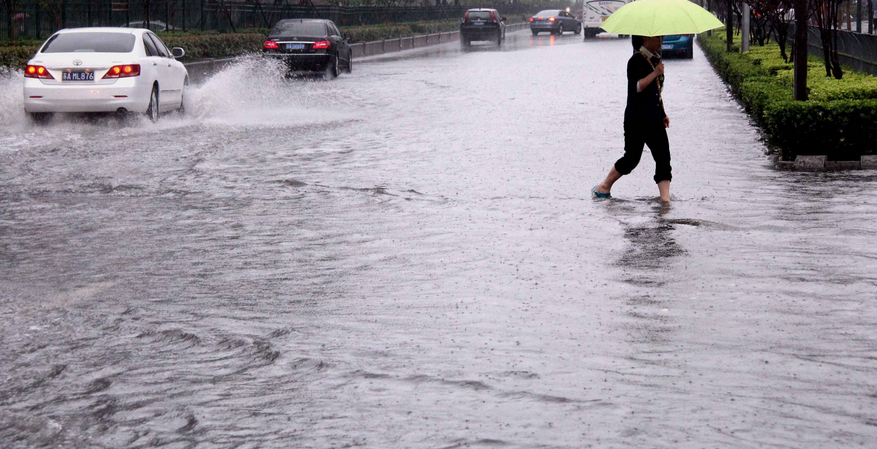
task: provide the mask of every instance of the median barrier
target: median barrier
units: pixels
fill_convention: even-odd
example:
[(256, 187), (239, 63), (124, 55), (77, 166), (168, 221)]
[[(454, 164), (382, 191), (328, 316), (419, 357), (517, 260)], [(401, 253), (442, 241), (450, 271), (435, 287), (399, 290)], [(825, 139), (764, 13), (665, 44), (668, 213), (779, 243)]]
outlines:
[(237, 59), (235, 58), (229, 58), (215, 59), (211, 58), (184, 64), (187, 70), (190, 82), (195, 83), (199, 83), (205, 80)]
[(865, 155), (861, 157), (860, 165), (862, 169), (877, 169), (877, 155)]
[(371, 56), (385, 53), (384, 52), (384, 46), (383, 48), (384, 41), (383, 40), (379, 41), (365, 42), (365, 56)]
[[(353, 58), (359, 58), (395, 52), (455, 41), (459, 41), (459, 31), (438, 33), (367, 42), (361, 42), (350, 44), (351, 53)], [(190, 81), (198, 83), (203, 81), (237, 59), (238, 58), (224, 58), (220, 59), (207, 59), (184, 63), (189, 73)], [(523, 29), (527, 27), (528, 23), (507, 24), (507, 32)]]
[(353, 58), (362, 57), (366, 55), (365, 50), (365, 43), (357, 43), (353, 44), (350, 44), (351, 51)]
[[(423, 35), (378, 41), (374, 41), (362, 43), (351, 44), (354, 59), (366, 56), (371, 56), (423, 47), (456, 41), (460, 40), (459, 31), (446, 32)], [(507, 25), (506, 32), (511, 32), (527, 28), (529, 24), (525, 22)]]
[(383, 49), (385, 53), (396, 52), (401, 51), (401, 39), (389, 39), (384, 41)]

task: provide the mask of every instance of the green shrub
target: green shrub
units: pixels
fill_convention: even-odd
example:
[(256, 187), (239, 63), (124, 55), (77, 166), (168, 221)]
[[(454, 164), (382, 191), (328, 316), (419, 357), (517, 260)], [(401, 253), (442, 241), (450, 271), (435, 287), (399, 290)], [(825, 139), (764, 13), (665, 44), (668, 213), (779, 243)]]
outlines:
[(175, 33), (170, 35), (166, 35), (161, 38), (168, 47), (182, 47), (185, 51), (184, 61), (206, 58), (213, 58), (232, 57), (250, 53), (260, 52), (266, 34), (260, 33), (191, 34)]
[(764, 113), (764, 126), (769, 143), (780, 148), (784, 157), (789, 158), (795, 155), (827, 155), (834, 160), (855, 160), (862, 154), (875, 154), (874, 142), (877, 137), (877, 127), (873, 126), (877, 118), (877, 100), (838, 100), (825, 102), (808, 102), (782, 101), (770, 105)]
[(23, 69), (26, 65), (28, 60), (31, 59), (38, 49), (40, 45), (30, 45), (10, 46), (0, 46), (0, 67), (17, 68)]
[(790, 159), (799, 154), (827, 154), (831, 160), (857, 159), (861, 154), (874, 154), (877, 129), (873, 124), (877, 121), (877, 78), (847, 69), (842, 80), (826, 77), (822, 61), (814, 58), (808, 59), (808, 87), (810, 102), (793, 101), (792, 87), (794, 78), (792, 66), (782, 60), (778, 45), (774, 43), (761, 47), (755, 46), (747, 54), (727, 53), (723, 33), (718, 36), (710, 37), (699, 35), (698, 40), (702, 49), (718, 73), (729, 85), (733, 93), (751, 116), (764, 129), (769, 144), (779, 148), (785, 158)]

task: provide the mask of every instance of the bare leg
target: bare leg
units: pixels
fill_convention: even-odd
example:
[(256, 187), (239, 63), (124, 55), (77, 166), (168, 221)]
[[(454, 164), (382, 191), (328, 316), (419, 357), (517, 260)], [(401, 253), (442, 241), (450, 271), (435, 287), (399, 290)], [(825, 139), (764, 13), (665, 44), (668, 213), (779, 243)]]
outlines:
[(597, 191), (601, 193), (610, 193), (613, 184), (624, 175), (619, 173), (613, 165), (609, 173), (603, 183), (597, 185)]
[(665, 203), (670, 202), (670, 180), (665, 180), (658, 183), (658, 186), (660, 194), (660, 200)]

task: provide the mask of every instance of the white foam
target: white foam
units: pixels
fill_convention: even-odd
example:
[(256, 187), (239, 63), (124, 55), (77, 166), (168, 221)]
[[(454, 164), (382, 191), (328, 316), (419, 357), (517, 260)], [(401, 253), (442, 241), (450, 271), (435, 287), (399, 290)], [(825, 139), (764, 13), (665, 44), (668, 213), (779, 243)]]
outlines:
[(349, 115), (326, 106), (320, 100), (326, 98), (327, 90), (332, 88), (331, 84), (320, 80), (289, 80), (284, 77), (285, 69), (278, 62), (255, 56), (240, 59), (216, 74), (201, 85), (190, 87), (187, 103), (187, 119), (210, 125), (260, 127), (284, 127), (350, 119)]

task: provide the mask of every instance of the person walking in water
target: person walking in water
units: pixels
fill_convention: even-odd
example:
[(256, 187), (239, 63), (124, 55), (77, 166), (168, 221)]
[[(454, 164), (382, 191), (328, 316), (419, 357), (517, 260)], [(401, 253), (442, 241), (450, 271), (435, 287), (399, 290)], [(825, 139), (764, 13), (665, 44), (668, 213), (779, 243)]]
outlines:
[(612, 185), (623, 176), (629, 174), (640, 162), (644, 145), (648, 145), (656, 164), (656, 171), (654, 179), (658, 186), (661, 202), (670, 202), (670, 184), (672, 177), (671, 172), (669, 144), (666, 129), (671, 123), (664, 110), (661, 94), (664, 78), (664, 66), (658, 55), (664, 38), (660, 36), (651, 37), (631, 36), (634, 53), (627, 63), (627, 102), (624, 118), (624, 155), (614, 165), (604, 181), (592, 188), (593, 195), (598, 198), (610, 198)]

